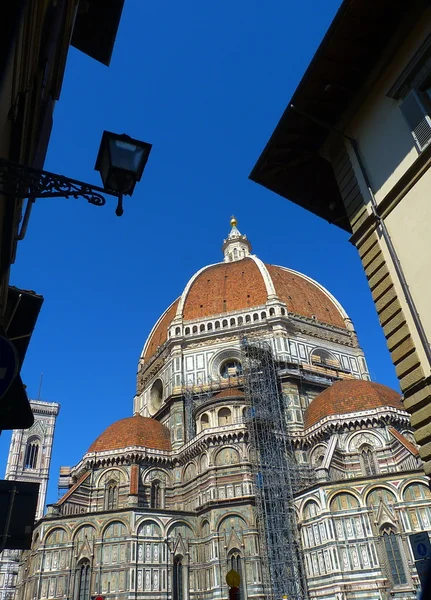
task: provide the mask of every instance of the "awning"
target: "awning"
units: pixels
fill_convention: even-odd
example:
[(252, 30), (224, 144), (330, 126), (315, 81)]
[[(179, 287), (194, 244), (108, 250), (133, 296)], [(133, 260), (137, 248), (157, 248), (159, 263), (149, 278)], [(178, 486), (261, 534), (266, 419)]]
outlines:
[[(4, 321), (4, 334), (15, 347), (19, 361), (19, 370), (21, 369), (30, 340), (43, 302), (43, 297), (33, 292), (19, 289), (10, 285), (9, 289)], [(0, 401), (0, 430), (19, 429), (27, 429), (33, 424), (34, 419), (24, 386), (19, 373)]]
[(74, 26), (71, 44), (75, 47), (91, 57), (107, 66), (109, 66), (114, 45), (123, 8), (124, 0), (88, 0), (85, 2), (80, 2)]

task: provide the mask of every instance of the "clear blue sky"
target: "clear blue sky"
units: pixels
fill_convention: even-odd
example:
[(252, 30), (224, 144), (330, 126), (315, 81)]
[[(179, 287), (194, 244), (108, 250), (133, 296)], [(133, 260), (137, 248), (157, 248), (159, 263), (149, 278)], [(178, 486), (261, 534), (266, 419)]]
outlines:
[[(276, 0), (159, 1), (155, 0), (126, 0), (111, 66), (106, 68), (72, 48), (69, 55), (62, 93), (54, 114), (55, 123), (45, 168), (100, 185), (99, 175), (93, 169), (102, 132), (106, 129), (151, 142), (154, 146), (144, 176), (133, 197), (126, 200), (124, 217), (115, 217), (115, 198), (104, 208), (93, 207), (80, 200), (38, 200), (33, 211), (26, 239), (20, 243), (10, 283), (39, 292), (46, 299), (21, 373), (32, 398), (37, 396), (41, 372), (44, 376), (41, 399), (62, 403), (56, 431), (48, 501), (56, 501), (59, 466), (76, 464), (94, 439), (113, 421), (131, 415), (137, 363), (145, 339), (157, 318), (182, 291), (190, 276), (203, 266), (221, 260), (221, 244), (229, 229), (229, 217), (236, 214), (240, 230), (250, 238), (255, 253), (264, 261), (293, 268), (318, 280), (338, 298), (354, 321), (374, 379), (391, 386), (398, 386), (357, 252), (343, 232), (248, 180), (249, 174), (337, 10), (340, 0), (303, 0), (299, 2)], [(5, 464), (10, 435), (6, 431), (0, 438), (0, 452)]]

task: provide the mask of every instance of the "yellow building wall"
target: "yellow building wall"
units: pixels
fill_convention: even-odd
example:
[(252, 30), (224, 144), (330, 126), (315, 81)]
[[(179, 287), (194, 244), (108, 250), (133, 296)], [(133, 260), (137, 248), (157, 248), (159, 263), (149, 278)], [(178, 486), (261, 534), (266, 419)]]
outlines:
[(431, 216), (431, 173), (429, 169), (419, 180), (416, 184), (403, 198), (386, 218), (385, 222), (408, 283), (411, 293), (429, 340), (431, 340), (431, 236), (430, 232)]
[(349, 126), (345, 129), (345, 133), (356, 139), (377, 203), (383, 199), (417, 158), (419, 154), (408, 126), (399, 108), (401, 102), (388, 97), (387, 93), (420, 46), (431, 31), (431, 10), (427, 10), (423, 17), (397, 52), (392, 56), (386, 57), (390, 62), (389, 66), (384, 62), (373, 76), (375, 83), (371, 87), (370, 91), (361, 104)]

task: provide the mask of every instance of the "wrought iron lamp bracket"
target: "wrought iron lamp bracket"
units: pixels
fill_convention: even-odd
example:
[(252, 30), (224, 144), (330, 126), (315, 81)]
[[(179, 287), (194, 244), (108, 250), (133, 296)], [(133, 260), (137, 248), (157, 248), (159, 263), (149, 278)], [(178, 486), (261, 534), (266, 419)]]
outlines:
[(119, 217), (123, 214), (122, 201), (122, 194), (114, 191), (46, 171), (36, 169), (13, 162), (6, 159), (0, 158), (0, 195), (18, 198), (27, 198), (32, 201), (38, 198), (70, 197), (77, 198), (82, 197), (91, 204), (98, 206), (102, 206), (106, 204), (105, 194), (117, 197), (118, 201), (116, 213)]

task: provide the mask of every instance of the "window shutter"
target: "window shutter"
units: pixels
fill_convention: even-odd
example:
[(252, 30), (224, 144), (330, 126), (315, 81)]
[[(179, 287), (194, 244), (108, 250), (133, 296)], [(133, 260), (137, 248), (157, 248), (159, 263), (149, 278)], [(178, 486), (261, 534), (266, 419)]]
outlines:
[(421, 151), (425, 149), (431, 140), (431, 119), (421, 101), (418, 93), (416, 90), (412, 90), (401, 104), (400, 109), (410, 129), (416, 144)]

